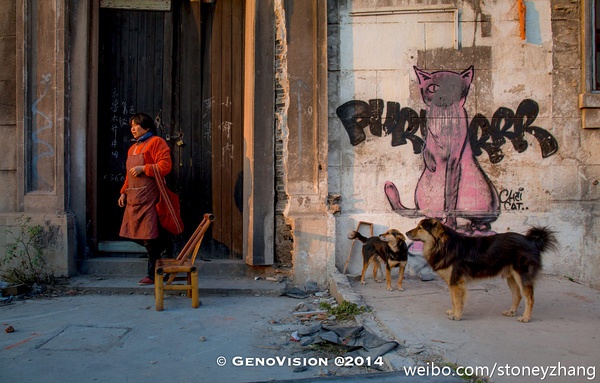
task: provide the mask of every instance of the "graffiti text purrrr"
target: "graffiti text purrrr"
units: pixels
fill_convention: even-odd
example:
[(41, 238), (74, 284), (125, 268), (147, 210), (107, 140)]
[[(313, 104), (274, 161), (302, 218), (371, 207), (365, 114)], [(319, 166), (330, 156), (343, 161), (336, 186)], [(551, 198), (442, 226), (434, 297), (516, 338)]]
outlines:
[[(539, 113), (539, 106), (534, 100), (526, 99), (519, 104), (516, 112), (506, 107), (501, 107), (493, 114), (491, 124), (489, 119), (481, 114), (476, 114), (469, 124), (469, 139), (474, 155), (479, 157), (484, 150), (488, 155), (492, 163), (499, 163), (504, 157), (501, 147), (509, 140), (517, 152), (524, 152), (528, 147), (528, 142), (525, 138), (525, 133), (531, 134), (538, 141), (543, 159), (557, 153), (558, 144), (555, 138), (546, 130), (538, 126), (533, 125)], [(384, 134), (391, 135), (391, 146), (399, 146), (411, 143), (414, 153), (418, 154), (422, 152), (426, 133), (427, 112), (421, 108), (420, 113), (408, 107), (401, 108), (399, 102), (387, 101), (386, 106), (386, 117), (382, 119), (384, 107), (384, 100), (374, 99), (367, 102), (360, 100), (349, 101), (337, 108), (337, 113), (349, 137), (351, 144), (355, 146), (366, 140), (365, 129), (368, 127), (371, 134), (380, 137)], [(421, 136), (417, 135), (419, 131)]]

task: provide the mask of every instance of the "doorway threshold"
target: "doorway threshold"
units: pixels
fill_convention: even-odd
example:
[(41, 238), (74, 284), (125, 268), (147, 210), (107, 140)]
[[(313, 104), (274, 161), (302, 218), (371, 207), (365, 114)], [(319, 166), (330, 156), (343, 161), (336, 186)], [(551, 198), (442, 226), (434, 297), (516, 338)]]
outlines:
[(103, 241), (98, 243), (98, 257), (137, 258), (146, 257), (147, 253), (146, 249), (142, 246), (130, 241)]

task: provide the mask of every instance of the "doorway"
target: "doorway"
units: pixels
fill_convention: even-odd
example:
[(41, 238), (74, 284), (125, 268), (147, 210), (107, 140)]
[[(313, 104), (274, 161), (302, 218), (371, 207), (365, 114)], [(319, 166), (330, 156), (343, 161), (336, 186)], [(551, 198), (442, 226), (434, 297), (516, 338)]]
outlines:
[(182, 247), (207, 211), (213, 213), (216, 219), (203, 242), (201, 257), (205, 259), (241, 259), (243, 250), (242, 220), (243, 150), (243, 44), (244, 0), (221, 0), (212, 4), (193, 1), (173, 1), (168, 10), (153, 10), (135, 9), (135, 1), (128, 1), (129, 9), (101, 8), (99, 20), (98, 110), (96, 196), (97, 204), (95, 222), (99, 250), (113, 255), (138, 251), (132, 243), (117, 236), (123, 212), (116, 203), (124, 179), (126, 154), (132, 140), (127, 121), (133, 113), (144, 112), (156, 118), (159, 135), (167, 141), (172, 151), (173, 169), (167, 178), (168, 186), (180, 195), (181, 211), (186, 229), (177, 240), (177, 248)]

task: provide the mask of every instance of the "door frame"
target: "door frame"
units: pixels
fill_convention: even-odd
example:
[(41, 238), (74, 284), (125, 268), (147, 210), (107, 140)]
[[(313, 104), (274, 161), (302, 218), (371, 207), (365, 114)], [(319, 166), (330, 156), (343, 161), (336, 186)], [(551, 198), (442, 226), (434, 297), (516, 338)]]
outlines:
[(244, 208), (243, 212), (244, 226), (244, 258), (248, 265), (270, 265), (274, 263), (275, 213), (275, 96), (274, 49), (276, 40), (273, 31), (275, 23), (273, 0), (255, 0), (246, 2), (245, 39), (245, 59), (244, 134)]
[[(260, 0), (262, 6), (258, 6), (258, 0), (246, 1), (245, 16), (245, 39), (244, 56), (245, 60), (244, 83), (244, 164), (243, 201), (244, 205), (243, 220), (243, 258), (248, 265), (270, 265), (274, 263), (275, 197), (275, 136), (274, 132), (275, 120), (275, 82), (273, 66), (275, 41), (272, 31), (275, 19), (274, 14), (273, 0), (266, 0), (269, 6), (265, 6), (265, 0)], [(97, 160), (98, 128), (99, 23), (100, 9), (99, 1), (91, 1), (89, 56), (90, 60), (86, 150), (86, 223), (86, 252), (95, 256), (98, 252), (98, 232), (97, 227), (99, 190), (97, 182), (98, 168)]]

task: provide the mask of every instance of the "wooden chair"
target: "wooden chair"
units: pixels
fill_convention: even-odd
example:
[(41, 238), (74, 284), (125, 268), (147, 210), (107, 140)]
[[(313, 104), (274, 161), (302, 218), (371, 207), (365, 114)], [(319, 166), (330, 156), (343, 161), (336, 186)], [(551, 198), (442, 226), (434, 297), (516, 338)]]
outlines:
[[(188, 297), (192, 299), (192, 308), (198, 308), (200, 305), (198, 287), (198, 270), (194, 263), (204, 235), (214, 219), (214, 214), (206, 213), (198, 227), (183, 248), (176, 259), (161, 259), (156, 262), (155, 271), (155, 292), (156, 310), (161, 312), (164, 308), (164, 291), (186, 291)], [(184, 284), (174, 284), (173, 281), (184, 281)], [(185, 274), (185, 276), (178, 276), (178, 274)]]

